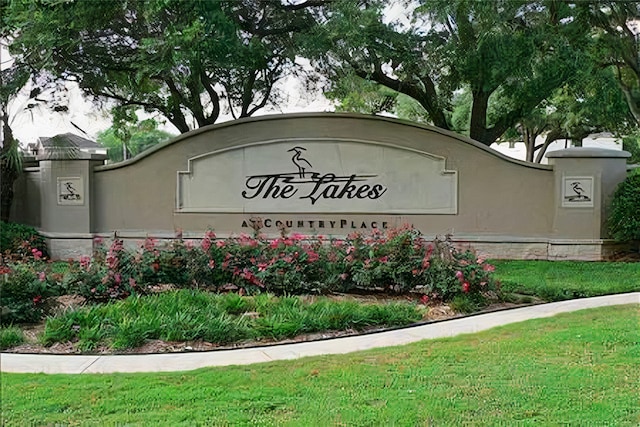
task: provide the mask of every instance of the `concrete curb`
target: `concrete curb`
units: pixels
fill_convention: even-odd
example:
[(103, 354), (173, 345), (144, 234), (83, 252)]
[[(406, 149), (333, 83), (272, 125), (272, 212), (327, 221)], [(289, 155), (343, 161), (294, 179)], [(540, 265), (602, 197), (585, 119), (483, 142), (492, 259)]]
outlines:
[(341, 354), (383, 347), (398, 346), (423, 340), (446, 337), (482, 331), (498, 326), (534, 319), (548, 317), (561, 313), (599, 307), (630, 304), (640, 304), (640, 292), (612, 295), (550, 303), (483, 314), (408, 328), (365, 335), (265, 347), (205, 352), (132, 355), (61, 355), (0, 353), (0, 371), (10, 373), (33, 373), (66, 374), (152, 372), (184, 371), (213, 366), (244, 365), (279, 360), (291, 360), (309, 356)]

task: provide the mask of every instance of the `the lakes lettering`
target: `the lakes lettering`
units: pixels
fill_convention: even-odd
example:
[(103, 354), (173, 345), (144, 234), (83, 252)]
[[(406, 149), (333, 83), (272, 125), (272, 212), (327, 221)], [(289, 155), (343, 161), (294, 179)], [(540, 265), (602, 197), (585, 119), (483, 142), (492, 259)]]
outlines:
[(246, 190), (242, 191), (242, 197), (246, 199), (289, 199), (295, 196), (300, 199), (308, 199), (313, 206), (320, 199), (369, 199), (374, 200), (380, 198), (388, 189), (382, 184), (368, 182), (378, 175), (359, 175), (355, 174), (340, 176), (333, 173), (321, 173), (312, 171), (312, 164), (302, 156), (305, 148), (297, 146), (287, 151), (293, 153), (291, 160), (297, 168), (297, 172), (290, 172), (247, 176), (245, 185)]

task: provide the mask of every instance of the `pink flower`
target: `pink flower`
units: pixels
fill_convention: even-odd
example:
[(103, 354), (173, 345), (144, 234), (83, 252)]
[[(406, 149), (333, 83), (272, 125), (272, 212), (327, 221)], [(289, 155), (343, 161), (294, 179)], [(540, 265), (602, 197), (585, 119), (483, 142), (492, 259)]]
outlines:
[(120, 273), (116, 273), (114, 276), (114, 281), (117, 283), (115, 284), (120, 284), (122, 280), (121, 275)]
[(129, 284), (131, 287), (135, 287), (136, 285), (136, 280), (133, 278), (129, 278)]
[(346, 250), (346, 254), (350, 254), (355, 251), (355, 247), (353, 246), (349, 246)]
[(205, 237), (202, 241), (201, 244), (201, 248), (206, 252), (208, 252), (210, 248), (212, 243), (211, 240)]
[(458, 280), (463, 281), (464, 279), (464, 275), (462, 271), (456, 271), (455, 276)]
[(115, 239), (112, 244), (110, 248), (110, 251), (113, 252), (118, 252), (122, 250), (123, 250), (123, 241), (119, 239)]
[(258, 271), (265, 271), (269, 264), (265, 263), (258, 263)]
[(307, 262), (312, 263), (320, 259), (319, 255), (315, 252), (311, 250), (309, 250), (306, 252), (308, 256)]
[(45, 272), (40, 272), (39, 271), (38, 278), (40, 282), (44, 282), (46, 278), (46, 276)]
[(298, 241), (303, 240), (307, 237), (306, 236), (300, 233), (294, 233), (291, 235), (291, 239), (295, 240), (293, 241)]
[(494, 266), (490, 264), (484, 264), (483, 266), (483, 270), (486, 272), (491, 272), (495, 271), (495, 266)]
[(40, 295), (38, 295), (33, 298), (33, 303), (36, 304), (40, 303), (42, 299), (42, 296)]
[(380, 258), (379, 261), (380, 262), (384, 264), (386, 264), (388, 261), (388, 256), (384, 256)]
[(190, 250), (194, 248), (195, 245), (193, 240), (187, 240), (186, 239), (185, 244), (186, 249)]
[(214, 269), (215, 267), (215, 262), (212, 258), (211, 260), (209, 260), (208, 264), (209, 268)]
[(280, 240), (278, 239), (274, 239), (269, 242), (269, 248), (271, 249), (275, 249), (279, 247), (280, 245)]
[(154, 248), (156, 244), (156, 240), (151, 238), (146, 238), (143, 245), (143, 248), (148, 251), (152, 251)]
[(205, 233), (205, 238), (209, 239), (210, 240), (214, 240), (216, 239), (216, 235), (213, 231), (209, 230)]
[(340, 279), (342, 280), (346, 280), (348, 277), (349, 276), (345, 273), (343, 273), (339, 275)]
[(468, 282), (464, 282), (462, 285), (462, 290), (464, 293), (468, 293), (470, 289), (470, 286)]
[(107, 266), (111, 269), (115, 269), (118, 265), (118, 260), (115, 256), (115, 255), (110, 252), (109, 252), (106, 258), (106, 260)]
[(220, 240), (216, 242), (216, 246), (217, 248), (221, 248), (225, 246), (226, 244), (226, 242), (222, 240)]
[(429, 302), (429, 297), (428, 295), (424, 295), (420, 298), (420, 302), (425, 305)]
[(80, 259), (80, 266), (85, 270), (89, 268), (91, 262), (91, 258), (87, 256), (82, 256)]
[(35, 260), (40, 260), (42, 257), (42, 252), (35, 248), (33, 248), (31, 252)]

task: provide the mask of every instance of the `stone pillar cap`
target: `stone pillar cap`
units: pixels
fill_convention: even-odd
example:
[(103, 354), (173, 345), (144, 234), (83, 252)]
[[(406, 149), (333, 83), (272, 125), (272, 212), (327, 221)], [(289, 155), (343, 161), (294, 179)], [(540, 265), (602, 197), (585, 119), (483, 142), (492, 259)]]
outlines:
[(599, 148), (585, 147), (571, 147), (566, 149), (557, 150), (546, 153), (546, 158), (628, 158), (632, 156), (628, 151)]

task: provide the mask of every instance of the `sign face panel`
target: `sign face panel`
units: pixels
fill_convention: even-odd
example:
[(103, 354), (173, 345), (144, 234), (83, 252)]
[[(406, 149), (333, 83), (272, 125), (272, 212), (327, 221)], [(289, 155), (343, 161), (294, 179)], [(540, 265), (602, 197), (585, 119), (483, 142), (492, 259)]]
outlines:
[(330, 140), (292, 139), (245, 146), (211, 153), (189, 159), (189, 171), (178, 172), (177, 212), (262, 213), (326, 213), (457, 214), (457, 172), (445, 170), (445, 158), (413, 150), (382, 144), (349, 140), (341, 141)]
[(562, 197), (562, 207), (594, 207), (593, 194), (594, 194), (593, 187), (594, 177), (576, 176), (563, 176)]
[(82, 177), (57, 177), (57, 201), (58, 205), (84, 205), (84, 190)]

